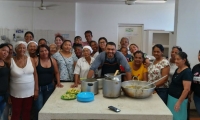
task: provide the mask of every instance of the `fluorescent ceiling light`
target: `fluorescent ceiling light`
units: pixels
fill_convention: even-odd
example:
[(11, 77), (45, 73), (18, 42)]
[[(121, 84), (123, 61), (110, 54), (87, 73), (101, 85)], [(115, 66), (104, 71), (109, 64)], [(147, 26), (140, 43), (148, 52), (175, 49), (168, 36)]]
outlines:
[(134, 3), (164, 3), (168, 0), (135, 0)]

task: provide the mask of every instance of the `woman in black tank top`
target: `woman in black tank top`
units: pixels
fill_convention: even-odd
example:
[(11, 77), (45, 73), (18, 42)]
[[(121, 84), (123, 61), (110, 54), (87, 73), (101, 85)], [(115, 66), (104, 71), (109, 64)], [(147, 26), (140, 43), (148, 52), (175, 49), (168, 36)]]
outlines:
[(10, 71), (8, 67), (5, 63), (4, 61), (8, 55), (9, 53), (9, 48), (8, 44), (0, 44), (0, 116), (1, 116), (6, 105), (6, 97), (8, 89), (9, 72)]
[(34, 120), (38, 120), (38, 113), (41, 109), (45, 103), (52, 93), (54, 89), (54, 78), (56, 78), (57, 82), (56, 86), (59, 87), (63, 87), (61, 83), (60, 85), (60, 77), (57, 64), (55, 59), (51, 58), (50, 55), (50, 50), (48, 46), (46, 45), (42, 45), (38, 47), (37, 52), (39, 55), (37, 60), (36, 63), (37, 66), (36, 67), (38, 76), (39, 92), (38, 100), (34, 101), (34, 110), (35, 114), (34, 116)]

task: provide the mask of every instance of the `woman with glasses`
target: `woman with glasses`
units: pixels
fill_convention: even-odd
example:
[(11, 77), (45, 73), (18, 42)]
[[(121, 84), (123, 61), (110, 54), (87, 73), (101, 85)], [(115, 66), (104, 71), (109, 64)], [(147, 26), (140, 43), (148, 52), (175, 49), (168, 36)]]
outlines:
[(101, 39), (100, 37), (98, 41), (99, 47), (100, 48), (98, 49), (100, 54), (102, 52), (105, 51), (106, 45), (108, 41), (107, 40), (105, 37), (101, 37)]
[(175, 55), (179, 53), (179, 52), (183, 52), (182, 51), (181, 47), (177, 46), (173, 46), (172, 49), (171, 54), (171, 58), (169, 59), (170, 67), (170, 71), (168, 79), (169, 85), (171, 82), (171, 80), (174, 73), (177, 68), (175, 61)]

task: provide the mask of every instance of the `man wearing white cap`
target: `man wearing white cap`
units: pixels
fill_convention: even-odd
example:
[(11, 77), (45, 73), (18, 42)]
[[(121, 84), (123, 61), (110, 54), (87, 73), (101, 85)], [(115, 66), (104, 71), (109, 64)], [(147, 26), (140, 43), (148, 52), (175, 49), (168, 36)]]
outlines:
[(95, 59), (95, 60), (91, 66), (90, 71), (88, 73), (87, 78), (91, 78), (96, 70), (99, 66), (102, 66), (102, 71), (101, 76), (104, 76), (104, 74), (111, 73), (115, 73), (116, 70), (120, 70), (119, 65), (121, 65), (125, 68), (126, 78), (127, 80), (131, 80), (131, 70), (129, 65), (125, 57), (121, 52), (117, 51), (116, 50), (116, 44), (113, 42), (108, 42), (106, 45), (106, 51), (100, 53)]
[(90, 56), (93, 51), (91, 47), (89, 46), (84, 46), (83, 49), (83, 57), (80, 58), (80, 60), (79, 58), (75, 67), (74, 73), (75, 77), (75, 79), (74, 77), (75, 81), (74, 85), (70, 86), (73, 87), (78, 87), (78, 84), (80, 84), (80, 79), (86, 79), (87, 77), (87, 75), (92, 63), (93, 63), (94, 59), (94, 58)]

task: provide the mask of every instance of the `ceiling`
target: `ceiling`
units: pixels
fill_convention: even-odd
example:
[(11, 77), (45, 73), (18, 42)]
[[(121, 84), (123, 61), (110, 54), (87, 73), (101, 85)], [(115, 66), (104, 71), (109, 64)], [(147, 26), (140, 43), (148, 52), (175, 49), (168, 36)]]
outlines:
[[(114, 3), (112, 4), (123, 2), (126, 0), (42, 0), (45, 2), (71, 2), (86, 3)], [(1, 1), (42, 1), (40, 0), (0, 0)], [(175, 0), (167, 0), (166, 4), (167, 3), (175, 3)]]

